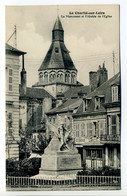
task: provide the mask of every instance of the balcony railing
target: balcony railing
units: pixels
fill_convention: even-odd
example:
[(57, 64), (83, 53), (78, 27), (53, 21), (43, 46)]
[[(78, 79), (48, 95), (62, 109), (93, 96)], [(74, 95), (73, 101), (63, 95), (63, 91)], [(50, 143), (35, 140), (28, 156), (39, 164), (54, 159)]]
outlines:
[(106, 134), (104, 135), (98, 136), (84, 137), (76, 137), (75, 140), (75, 144), (83, 144), (85, 142), (92, 142), (99, 141), (105, 143), (103, 142), (109, 143), (113, 142), (114, 143), (120, 143), (120, 134), (114, 134), (116, 135), (111, 134), (113, 135), (109, 134), (111, 135)]
[(104, 142), (106, 141), (109, 142), (107, 141), (112, 142), (120, 142), (120, 134), (113, 134), (115, 135), (111, 134), (110, 135), (104, 134), (106, 135), (101, 135), (100, 137), (100, 141), (104, 141)]

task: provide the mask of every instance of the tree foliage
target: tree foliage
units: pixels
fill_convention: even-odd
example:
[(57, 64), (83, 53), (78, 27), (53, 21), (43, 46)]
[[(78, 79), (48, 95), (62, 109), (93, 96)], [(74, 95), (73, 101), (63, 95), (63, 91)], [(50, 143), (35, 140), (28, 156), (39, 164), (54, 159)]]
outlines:
[(7, 159), (6, 162), (6, 175), (9, 176), (31, 176), (35, 175), (39, 173), (39, 169), (41, 165), (41, 158), (30, 158), (32, 159), (25, 158), (24, 160), (16, 161), (15, 161), (12, 159)]
[(85, 166), (83, 170), (84, 171), (78, 172), (78, 175), (88, 175), (103, 176), (120, 176), (120, 169), (116, 169), (109, 166), (104, 166), (104, 167), (96, 169), (87, 169)]

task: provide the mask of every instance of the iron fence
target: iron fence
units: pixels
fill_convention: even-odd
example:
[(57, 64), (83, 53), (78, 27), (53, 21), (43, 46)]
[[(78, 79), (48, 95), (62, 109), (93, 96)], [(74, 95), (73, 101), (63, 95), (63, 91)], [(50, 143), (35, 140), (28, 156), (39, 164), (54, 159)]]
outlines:
[(6, 186), (9, 187), (44, 187), (61, 186), (96, 186), (120, 186), (120, 182), (121, 180), (120, 176), (91, 176), (79, 175), (81, 176), (77, 176), (76, 179), (72, 179), (68, 180), (64, 179), (59, 180), (55, 179), (55, 180), (50, 178), (49, 180), (45, 180), (40, 178), (22, 177), (20, 177), (8, 176), (6, 179)]

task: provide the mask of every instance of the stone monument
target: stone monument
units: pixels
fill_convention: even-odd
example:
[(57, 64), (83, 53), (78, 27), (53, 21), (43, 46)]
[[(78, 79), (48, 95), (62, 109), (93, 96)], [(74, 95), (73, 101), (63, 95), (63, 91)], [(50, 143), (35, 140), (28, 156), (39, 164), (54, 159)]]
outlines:
[(77, 172), (81, 170), (82, 169), (81, 164), (81, 157), (77, 150), (74, 146), (74, 144), (73, 140), (71, 136), (71, 131), (66, 129), (64, 125), (63, 124), (59, 124), (61, 125), (56, 129), (54, 131), (54, 135), (48, 146), (45, 150), (43, 156), (42, 154), (41, 163), (41, 167), (38, 176), (43, 178), (44, 179), (69, 179), (75, 179), (76, 177)]

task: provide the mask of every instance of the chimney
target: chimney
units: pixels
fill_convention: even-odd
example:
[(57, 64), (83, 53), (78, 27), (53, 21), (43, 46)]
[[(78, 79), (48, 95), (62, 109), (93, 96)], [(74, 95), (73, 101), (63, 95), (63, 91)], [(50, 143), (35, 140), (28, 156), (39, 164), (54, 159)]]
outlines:
[(89, 71), (89, 81), (90, 89), (91, 93), (96, 87), (97, 89), (97, 72), (95, 72), (91, 71), (90, 73)]
[(99, 68), (97, 72), (97, 87), (98, 87), (108, 80), (108, 72), (106, 68), (105, 67), (105, 62), (103, 62), (103, 66), (101, 67), (99, 64)]
[(24, 96), (26, 93), (26, 89), (27, 83), (26, 85), (27, 79), (26, 72), (24, 66), (24, 55), (22, 55), (22, 65), (21, 78), (21, 92)]

